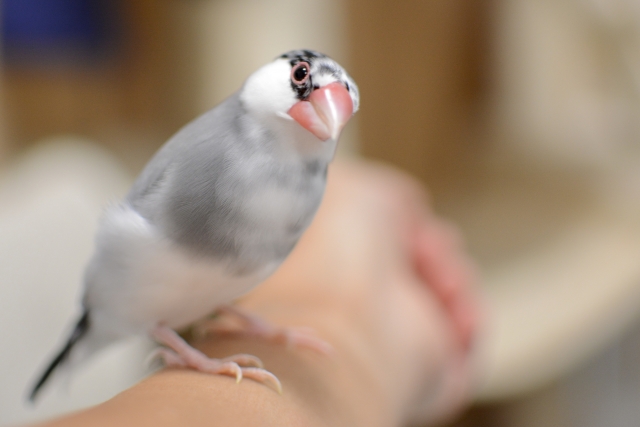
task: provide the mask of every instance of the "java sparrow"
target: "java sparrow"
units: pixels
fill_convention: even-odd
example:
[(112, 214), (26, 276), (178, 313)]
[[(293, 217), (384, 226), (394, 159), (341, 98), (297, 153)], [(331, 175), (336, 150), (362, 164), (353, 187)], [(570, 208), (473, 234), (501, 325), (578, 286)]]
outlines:
[(308, 50), (295, 50), (284, 54), (251, 74), (239, 91), (177, 132), (155, 155), (142, 171), (123, 201), (107, 208), (100, 223), (95, 242), (95, 251), (85, 270), (82, 314), (66, 343), (36, 382), (29, 396), (32, 402), (56, 368), (74, 366), (111, 343), (134, 334), (148, 334), (163, 346), (158, 351), (168, 365), (188, 367), (208, 372), (235, 376), (238, 381), (244, 376), (280, 387), (276, 377), (261, 368), (260, 360), (250, 355), (238, 355), (223, 359), (210, 359), (186, 343), (173, 331), (185, 328), (223, 306), (232, 311), (228, 304), (259, 284), (275, 271), (291, 251), (311, 221), (321, 201), (325, 187), (327, 168), (334, 155), (340, 131), (358, 109), (359, 93), (356, 84), (340, 65), (323, 54)]

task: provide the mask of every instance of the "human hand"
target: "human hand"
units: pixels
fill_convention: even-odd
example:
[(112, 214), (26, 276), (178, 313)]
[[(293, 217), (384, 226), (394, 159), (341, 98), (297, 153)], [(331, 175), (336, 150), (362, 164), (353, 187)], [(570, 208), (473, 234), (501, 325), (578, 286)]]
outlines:
[(392, 169), (368, 162), (332, 164), (326, 196), (314, 222), (290, 257), (276, 274), (241, 303), (250, 310), (280, 325), (310, 326), (335, 346), (339, 357), (347, 358), (369, 390), (377, 390), (379, 395), (368, 400), (378, 410), (384, 409), (391, 425), (412, 421), (437, 420), (454, 413), (468, 401), (472, 377), (470, 352), (478, 325), (478, 307), (472, 287), (474, 279), (472, 265), (461, 250), (460, 238), (452, 227), (429, 211), (423, 191), (412, 179)]

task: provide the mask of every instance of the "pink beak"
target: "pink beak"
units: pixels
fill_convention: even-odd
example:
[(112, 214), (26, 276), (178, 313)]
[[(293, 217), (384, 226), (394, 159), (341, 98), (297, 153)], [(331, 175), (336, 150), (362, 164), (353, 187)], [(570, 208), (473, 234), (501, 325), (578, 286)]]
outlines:
[(353, 114), (353, 103), (350, 95), (347, 89), (341, 83), (335, 82), (313, 91), (307, 100), (297, 102), (287, 113), (304, 128), (313, 134), (322, 141), (326, 141), (330, 138), (337, 140), (342, 130)]

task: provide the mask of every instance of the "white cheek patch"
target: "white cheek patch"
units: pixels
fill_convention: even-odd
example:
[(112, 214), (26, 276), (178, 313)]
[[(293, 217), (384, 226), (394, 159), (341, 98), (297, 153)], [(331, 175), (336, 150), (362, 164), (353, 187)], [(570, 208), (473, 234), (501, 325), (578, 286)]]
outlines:
[(297, 101), (295, 94), (291, 87), (290, 81), (291, 67), (288, 61), (281, 59), (266, 65), (261, 68), (249, 77), (244, 86), (240, 96), (242, 101), (248, 110), (254, 113), (261, 115), (265, 113), (271, 113), (279, 115), (288, 111)]

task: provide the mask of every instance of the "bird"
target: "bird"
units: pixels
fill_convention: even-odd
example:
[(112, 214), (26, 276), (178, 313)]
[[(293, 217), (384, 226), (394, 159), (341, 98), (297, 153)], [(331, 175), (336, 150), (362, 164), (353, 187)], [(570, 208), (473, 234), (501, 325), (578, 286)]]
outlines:
[(285, 260), (311, 222), (321, 202), (325, 187), (328, 166), (334, 156), (342, 129), (359, 108), (359, 88), (343, 67), (326, 55), (312, 50), (294, 50), (283, 54), (250, 75), (239, 90), (215, 107), (186, 125), (167, 141), (149, 161), (122, 200), (105, 208), (96, 234), (94, 252), (85, 269), (83, 280), (82, 311), (65, 343), (35, 382), (28, 397), (33, 402), (52, 375), (62, 367), (68, 370), (113, 343), (133, 335), (148, 335), (160, 345), (155, 352), (166, 364), (235, 377), (238, 382), (244, 377), (272, 385), (281, 392), (281, 386), (275, 375), (264, 369), (258, 357), (242, 354), (222, 359), (211, 359), (188, 344), (176, 333), (219, 309), (236, 315), (254, 335), (273, 334), (274, 329), (256, 318), (233, 307), (233, 302), (268, 278)]

